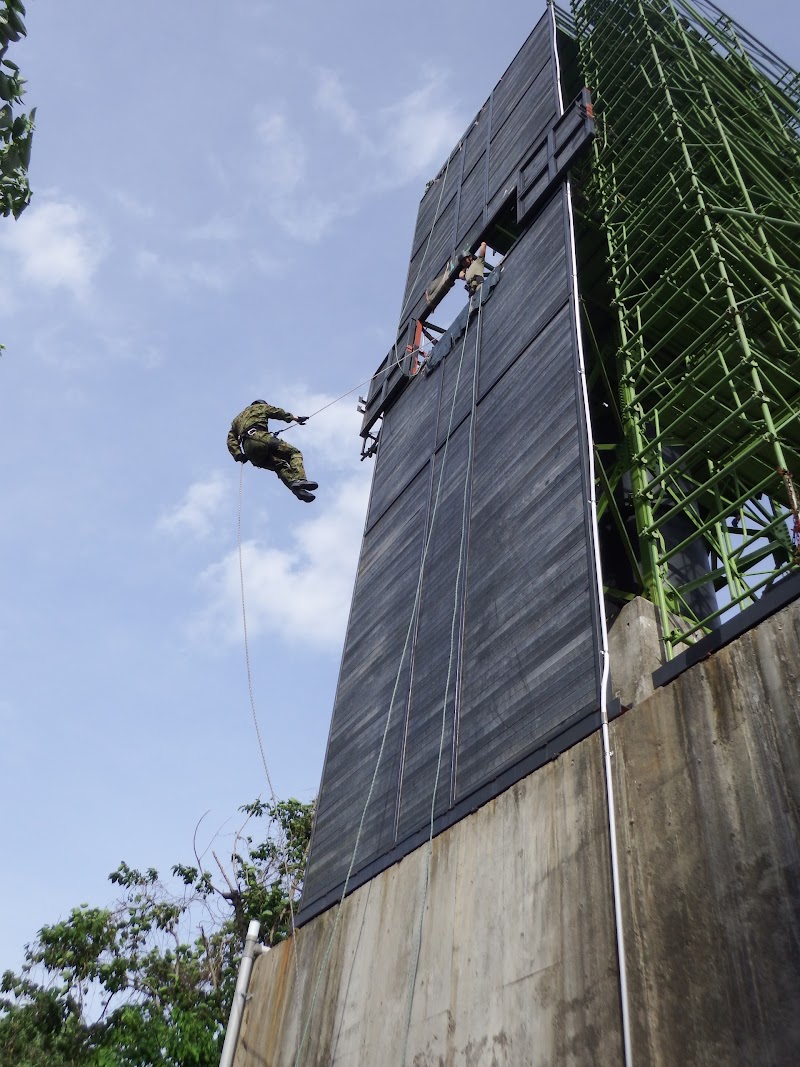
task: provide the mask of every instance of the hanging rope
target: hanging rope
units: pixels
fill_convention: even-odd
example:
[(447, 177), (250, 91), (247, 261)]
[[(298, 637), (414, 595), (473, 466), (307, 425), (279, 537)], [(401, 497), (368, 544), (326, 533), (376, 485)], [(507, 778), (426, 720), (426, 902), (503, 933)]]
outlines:
[[(419, 601), (426, 557), (433, 530), (445, 468), (450, 428), (448, 426), (448, 436), (443, 455), (441, 472), (420, 572), (409, 628), (406, 636), (375, 769), (359, 826), (351, 859), (330, 940), (315, 985), (312, 1001), (295, 1062), (297, 1064), (306, 1040), (321, 977), (328, 959), (340, 917), (341, 909), (355, 862), (364, 822), (372, 796), (385, 745), (403, 665)], [(241, 528), (244, 464), (240, 472), (239, 501), (237, 525), (237, 541), (244, 643), (250, 707), (262, 761), (273, 805), (277, 805), (277, 798), (270, 774), (258, 720), (253, 689), (248, 635), (241, 535)], [(451, 159), (447, 160), (433, 220), (418, 270), (400, 314), (401, 322), (411, 300), (425, 264), (435, 226), (438, 219)], [(393, 362), (319, 408), (306, 417), (304, 423), (371, 382), (379, 375), (386, 374), (404, 361), (404, 357), (398, 357), (395, 339)], [(285, 871), (287, 878), (293, 942), (296, 982), (299, 982), (299, 968), (297, 954), (295, 916), (292, 895), (292, 887), (287, 858)], [(450, 420), (451, 426), (462, 366), (466, 337), (465, 333)], [(280, 826), (282, 852), (286, 857), (286, 842), (282, 826)], [(276, 436), (291, 427), (287, 426), (274, 432)]]
[(458, 563), (454, 587), (453, 610), (451, 621), (448, 666), (443, 698), (440, 737), (437, 764), (431, 800), (429, 831), (424, 868), (423, 888), (418, 906), (418, 920), (412, 957), (413, 963), (410, 975), (404, 1035), (403, 1057), (400, 1064), (405, 1064), (407, 1056), (414, 994), (421, 950), (422, 932), (429, 885), (430, 864), (432, 855), (436, 799), (440, 777), (446, 728), (446, 712), (451, 680), (456, 640), (456, 625), (458, 617), (458, 596), (464, 561), (470, 481), (469, 475), (472, 463), (474, 436), (474, 422), (477, 404), (477, 392), (479, 357), (481, 336), (482, 290), (478, 289), (478, 304), (470, 418), (468, 430), (468, 451), (465, 470)]
[[(359, 383), (341, 395), (325, 404), (310, 415), (305, 418), (306, 422), (364, 386), (370, 384), (374, 378), (381, 374), (387, 373), (396, 366), (403, 362), (404, 357), (401, 357), (386, 368), (381, 368), (367, 379)], [(298, 424), (290, 424), (275, 431), (269, 431), (277, 436)]]
[[(241, 532), (244, 463), (240, 465), (240, 478), (237, 523), (237, 542), (245, 657), (250, 706), (262, 761), (274, 810), (278, 802), (269, 770), (257, 715), (253, 688), (247, 624), (246, 605)], [(292, 880), (289, 868), (288, 851), (288, 838), (279, 819), (279, 846), (284, 859), (284, 872), (287, 882), (287, 895), (289, 904), (295, 972), (296, 981), (299, 979), (299, 970)]]
[(319, 990), (321, 979), (329, 960), (341, 917), (343, 904), (355, 864), (364, 824), (373, 793), (384, 752), (402, 672), (419, 604), (428, 554), (434, 531), (442, 489), (460, 380), (463, 366), (468, 330), (465, 330), (458, 367), (439, 477), (428, 532), (425, 539), (419, 575), (409, 623), (405, 637), (375, 767), (359, 824), (351, 858), (338, 904), (336, 916), (321, 964), (317, 974), (305, 1024), (301, 1036), (301, 1040), (294, 1061), (294, 1067), (298, 1067), (305, 1045)]

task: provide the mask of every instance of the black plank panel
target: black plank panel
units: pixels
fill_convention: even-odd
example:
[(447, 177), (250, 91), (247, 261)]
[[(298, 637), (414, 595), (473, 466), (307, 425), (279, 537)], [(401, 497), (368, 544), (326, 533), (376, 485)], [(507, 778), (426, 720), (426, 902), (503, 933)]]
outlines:
[(480, 374), (480, 394), (486, 393), (568, 298), (569, 288), (565, 242), (565, 203), (563, 190), (559, 190), (537, 220), (502, 263), (500, 281), (482, 313), (482, 354)]
[[(351, 859), (359, 822), (366, 802), (392, 700), (416, 591), (428, 505), (429, 467), (424, 469), (364, 539), (321, 784), (305, 889), (308, 900), (344, 879)], [(364, 824), (356, 866), (394, 844), (394, 826), (401, 748), (410, 672), (410, 655), (405, 655), (379, 774)]]
[(486, 157), (484, 152), (470, 174), (466, 175), (463, 183), (458, 218), (456, 247), (461, 249), (465, 238), (470, 231), (483, 221), (485, 184), (485, 161)]
[[(580, 455), (581, 429), (574, 369), (574, 345), (568, 308), (563, 309), (522, 359), (517, 361), (479, 405), (477, 419), (461, 704), (458, 722), (457, 797), (464, 796), (524, 754), (531, 745), (555, 727), (564, 726), (596, 696), (597, 679), (588, 546), (586, 542)], [(555, 680), (563, 696), (555, 708), (546, 698)]]
[(522, 162), (550, 124), (555, 120), (558, 111), (551, 67), (549, 63), (532, 82), (503, 125), (498, 129), (493, 125), (490, 152), (488, 198), (490, 203), (497, 192), (509, 181), (516, 183), (516, 172)]
[(466, 541), (464, 501), (470, 425), (465, 421), (437, 456), (432, 483), (431, 531), (425, 566), (424, 582), (414, 657), (408, 720), (406, 726), (398, 831), (398, 839), (402, 840), (429, 820), (444, 720), (442, 758), (437, 789), (437, 813), (447, 809), (450, 796), (454, 698), (459, 666), (458, 656), (464, 568), (459, 579), (459, 556), (462, 540)]
[[(443, 364), (434, 373), (442, 378), (436, 434), (436, 447), (441, 447), (449, 431), (455, 429), (471, 409), (472, 404), (473, 382), (478, 339), (478, 318), (474, 311), (469, 318), (467, 332), (462, 331), (460, 336), (454, 336), (452, 349)], [(470, 298), (464, 293), (465, 307), (459, 317), (466, 315), (466, 305)]]
[(420, 204), (412, 247), (412, 259), (419, 249), (426, 242), (435, 218), (439, 218), (457, 192), (461, 170), (461, 154), (464, 150), (462, 145), (455, 150), (447, 166), (443, 169), (424, 194)]
[[(489, 134), (490, 107), (488, 99), (465, 134), (465, 158), (463, 175), (465, 180), (478, 163), (486, 147)], [(482, 160), (479, 165), (483, 166)]]
[(418, 374), (410, 383), (386, 417), (383, 423), (366, 526), (367, 531), (418, 472), (421, 466), (427, 462), (434, 446), (439, 384), (437, 379), (427, 380)]
[[(311, 917), (341, 894), (388, 720), (388, 732), (354, 867), (353, 887), (426, 840), (444, 723), (442, 757), (435, 799), (436, 832), (596, 728), (599, 686), (593, 558), (588, 534), (586, 472), (587, 443), (576, 373), (577, 350), (570, 296), (564, 189), (559, 185), (548, 201), (548, 184), (520, 217), (525, 230), (493, 277), (485, 282), (468, 315), (466, 292), (462, 311), (434, 351), (425, 373), (408, 380), (396, 368), (374, 402), (384, 414), (370, 505), (337, 691), (300, 916)], [(518, 170), (549, 130), (556, 113), (549, 15), (544, 15), (451, 155), (449, 170), (421, 198), (401, 318), (424, 313), (423, 292), (442, 271), (453, 250), (480, 239), (502, 199), (516, 195)], [(536, 177), (534, 160), (519, 186), (525, 194)], [(567, 144), (574, 122), (555, 132)], [(417, 612), (414, 605), (423, 557), (425, 562)]]
[(552, 31), (549, 18), (545, 17), (535, 27), (494, 89), (492, 105), (492, 136), (498, 131), (544, 66), (549, 63), (552, 52)]
[(446, 206), (442, 208), (432, 232), (430, 242), (426, 241), (422, 242), (410, 263), (403, 303), (404, 307), (413, 308), (431, 282), (441, 274), (454, 248), (456, 199), (454, 195)]

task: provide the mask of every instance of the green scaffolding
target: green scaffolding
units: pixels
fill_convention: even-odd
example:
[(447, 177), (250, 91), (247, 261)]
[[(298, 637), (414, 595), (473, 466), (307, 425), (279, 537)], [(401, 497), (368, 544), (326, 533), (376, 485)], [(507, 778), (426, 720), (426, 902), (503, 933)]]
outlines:
[(592, 90), (598, 128), (593, 157), (575, 191), (580, 223), (579, 259), (587, 337), (591, 340), (591, 405), (602, 431), (596, 440), (599, 515), (626, 555), (627, 579), (606, 592), (623, 600), (640, 592), (659, 608), (667, 657), (766, 595), (798, 566), (800, 531), (794, 476), (800, 475), (800, 137), (800, 77), (710, 2), (674, 0), (572, 0), (573, 21), (561, 14), (560, 26), (577, 39), (579, 75)]

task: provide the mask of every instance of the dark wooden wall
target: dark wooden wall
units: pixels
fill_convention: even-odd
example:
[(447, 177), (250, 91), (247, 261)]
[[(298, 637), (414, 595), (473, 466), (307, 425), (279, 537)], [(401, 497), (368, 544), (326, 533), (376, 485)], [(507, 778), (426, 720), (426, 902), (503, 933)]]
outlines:
[[(496, 272), (437, 346), (425, 372), (413, 376), (385, 413), (313, 834), (300, 919), (304, 922), (340, 897), (364, 816), (349, 888), (355, 887), (429, 837), (432, 802), (436, 833), (598, 727), (599, 663), (595, 584), (587, 505), (587, 434), (579, 391), (576, 328), (571, 286), (566, 189), (560, 183)], [(434, 220), (436, 184), (421, 202), (406, 296), (413, 296), (450, 254), (454, 235), (480, 234), (491, 207), (558, 112), (549, 20), (545, 17), (527, 41), (451, 160), (431, 244), (438, 250), (416, 287), (413, 283)], [(480, 195), (470, 192), (479, 175)]]
[(550, 16), (545, 16), (535, 28), (452, 153), (446, 165), (426, 192), (421, 202), (413, 240), (400, 326), (401, 332), (409, 318), (421, 315), (425, 305), (424, 290), (444, 269), (453, 251), (476, 246), (488, 222), (516, 188), (518, 170), (524, 158), (555, 119), (558, 112), (554, 78)]

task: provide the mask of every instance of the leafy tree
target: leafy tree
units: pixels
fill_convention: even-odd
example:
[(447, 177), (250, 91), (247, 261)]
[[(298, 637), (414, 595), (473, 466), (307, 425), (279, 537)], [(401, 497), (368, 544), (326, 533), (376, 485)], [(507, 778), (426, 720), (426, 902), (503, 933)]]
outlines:
[(0, 214), (17, 218), (30, 201), (31, 195), (28, 177), (35, 110), (14, 115), (14, 107), (22, 102), (25, 81), (20, 77), (18, 65), (5, 57), (10, 43), (17, 42), (26, 32), (23, 20), (25, 8), (21, 0), (0, 0), (0, 100), (4, 102), (0, 108)]
[(234, 836), (231, 852), (224, 863), (209, 847), (217, 872), (207, 871), (195, 847), (196, 865), (176, 865), (171, 869), (179, 891), (169, 888), (154, 869), (136, 870), (123, 862), (109, 877), (120, 895), (110, 908), (76, 907), (65, 920), (42, 928), (36, 941), (27, 947), (22, 973), (5, 972), (0, 987), (0, 1064), (12, 1067), (217, 1067), (246, 928), (253, 918), (262, 922), (261, 940), (272, 946), (291, 935), (293, 909), (299, 896), (314, 807), (293, 799), (274, 803), (256, 801), (241, 808), (248, 820)]
[[(22, 102), (25, 81), (21, 78), (18, 65), (5, 57), (10, 43), (16, 42), (27, 33), (23, 21), (25, 8), (21, 0), (0, 0), (0, 202), (0, 215), (18, 217), (31, 200), (31, 192), (28, 177), (35, 112), (15, 114), (14, 107)], [(0, 343), (0, 354), (5, 347)]]

